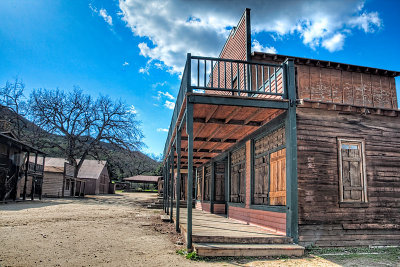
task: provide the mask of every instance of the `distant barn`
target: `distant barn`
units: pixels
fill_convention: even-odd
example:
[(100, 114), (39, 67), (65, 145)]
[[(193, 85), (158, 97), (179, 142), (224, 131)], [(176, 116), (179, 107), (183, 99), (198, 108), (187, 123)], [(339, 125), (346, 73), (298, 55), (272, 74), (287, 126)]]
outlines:
[[(106, 164), (106, 161), (90, 160), (85, 160), (79, 171), (77, 179), (85, 183), (84, 190), (84, 195), (108, 194), (109, 190), (109, 186), (110, 180)], [(69, 196), (70, 184), (68, 180), (64, 178), (64, 164), (67, 160), (60, 158), (46, 158), (43, 186), (43, 196), (57, 197), (62, 196), (63, 187), (66, 193), (65, 196)]]
[[(136, 176), (128, 177), (123, 179), (124, 181), (136, 184), (142, 184), (146, 186), (147, 184), (147, 189), (149, 189), (150, 185), (153, 185), (155, 189), (156, 187), (158, 190), (158, 186), (159, 182), (162, 178), (161, 176), (150, 176), (142, 175), (138, 175)], [(144, 187), (143, 189), (145, 189)]]

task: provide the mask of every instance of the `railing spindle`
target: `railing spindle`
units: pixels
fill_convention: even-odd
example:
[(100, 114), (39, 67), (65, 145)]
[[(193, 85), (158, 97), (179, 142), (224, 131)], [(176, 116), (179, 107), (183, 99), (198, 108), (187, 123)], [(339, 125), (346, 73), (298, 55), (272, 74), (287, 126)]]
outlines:
[(268, 67), (268, 72), (269, 86), (269, 93), (271, 93), (271, 80), (270, 71), (270, 67)]
[(277, 76), (276, 67), (274, 67), (274, 71), (275, 85), (275, 93), (277, 93)]
[(211, 84), (211, 88), (213, 88), (213, 70), (214, 72), (213, 67), (213, 60), (211, 60), (211, 67), (210, 74)]
[[(231, 74), (230, 79), (231, 77), (231, 89), (233, 89), (233, 67), (232, 62), (230, 62), (230, 66)], [(232, 96), (234, 94), (232, 91)]]
[(262, 67), (262, 74), (261, 72), (262, 78), (262, 91), (265, 92), (265, 88), (264, 77), (264, 66), (260, 66)]
[(200, 75), (200, 59), (198, 59), (197, 62), (198, 63), (197, 66), (197, 83), (199, 87), (200, 85), (199, 86), (200, 83), (199, 77)]
[(256, 63), (255, 67), (256, 75), (256, 91), (259, 91), (258, 78), (258, 66)]
[(238, 94), (240, 97), (240, 76), (239, 63), (237, 63), (237, 77), (236, 75), (237, 79), (237, 84)]
[(243, 75), (244, 87), (244, 91), (247, 91), (246, 80), (246, 68), (245, 64), (241, 64), (243, 65)]
[(220, 88), (220, 61), (216, 62), (219, 64), (217, 64), (218, 68), (218, 88)]
[(226, 72), (226, 61), (224, 61), (224, 88), (228, 88), (226, 86), (226, 75), (227, 77)]

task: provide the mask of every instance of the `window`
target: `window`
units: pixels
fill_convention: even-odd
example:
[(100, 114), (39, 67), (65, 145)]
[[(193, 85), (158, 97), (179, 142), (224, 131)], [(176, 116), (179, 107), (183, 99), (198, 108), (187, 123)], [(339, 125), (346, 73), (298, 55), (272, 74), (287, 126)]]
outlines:
[(367, 202), (367, 192), (365, 164), (365, 156), (364, 141), (360, 140), (356, 140), (338, 139), (339, 165), (339, 182), (340, 202)]

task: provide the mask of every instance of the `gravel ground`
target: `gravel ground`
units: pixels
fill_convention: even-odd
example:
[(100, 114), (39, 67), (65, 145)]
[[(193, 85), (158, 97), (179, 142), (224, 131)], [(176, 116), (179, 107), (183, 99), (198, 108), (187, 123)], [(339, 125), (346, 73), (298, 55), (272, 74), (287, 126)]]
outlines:
[[(121, 193), (114, 195), (89, 196), (83, 199), (46, 199), (42, 201), (19, 203), (0, 204), (0, 266), (190, 266), (312, 266), (338, 266), (335, 262), (347, 266), (346, 261), (328, 260), (321, 257), (312, 256), (290, 259), (243, 259), (225, 258), (214, 260), (191, 261), (175, 252), (182, 247), (182, 238), (174, 232), (174, 226), (170, 223), (162, 223), (160, 219), (160, 210), (145, 209), (146, 205), (155, 199), (156, 195), (147, 193)], [(363, 263), (363, 259), (353, 260), (347, 263), (359, 265)]]

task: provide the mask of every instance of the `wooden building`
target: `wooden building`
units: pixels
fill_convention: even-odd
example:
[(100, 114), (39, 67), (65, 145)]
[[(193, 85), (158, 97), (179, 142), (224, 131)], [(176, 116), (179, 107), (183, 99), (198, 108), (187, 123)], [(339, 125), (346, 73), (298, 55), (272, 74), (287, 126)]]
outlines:
[(66, 164), (66, 160), (59, 158), (46, 158), (46, 167), (44, 172), (43, 195), (51, 197), (72, 196), (94, 195), (101, 194), (107, 194), (109, 191), (109, 187), (110, 179), (105, 161), (89, 160), (85, 160), (80, 170), (79, 170), (77, 178), (73, 178), (73, 172), (67, 170), (70, 165)]
[[(0, 120), (0, 201), (5, 202), (11, 200), (15, 201), (20, 200), (26, 200), (27, 196), (33, 201), (36, 195), (40, 200), (42, 196), (43, 173), (44, 165), (45, 153), (26, 144), (20, 141), (12, 131), (12, 126), (7, 120)], [(35, 155), (32, 157), (29, 155)]]
[[(195, 208), (259, 226), (290, 238), (294, 242), (302, 245), (337, 246), (398, 245), (400, 240), (400, 119), (396, 91), (395, 78), (400, 72), (328, 61), (256, 52), (251, 52), (250, 10), (246, 9), (237, 27), (233, 28), (218, 58), (188, 55), (164, 151), (164, 210), (173, 213), (170, 197), (181, 198), (181, 184), (181, 169), (187, 169), (188, 204), (195, 201)], [(187, 246), (192, 249), (192, 207), (188, 205), (187, 213)]]
[(157, 189), (158, 191), (158, 187), (159, 181), (161, 177), (159, 176), (139, 175), (137, 175), (135, 176), (123, 178), (123, 180), (130, 183), (131, 184), (130, 188), (132, 189), (136, 186), (141, 186), (142, 189)]

